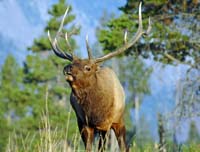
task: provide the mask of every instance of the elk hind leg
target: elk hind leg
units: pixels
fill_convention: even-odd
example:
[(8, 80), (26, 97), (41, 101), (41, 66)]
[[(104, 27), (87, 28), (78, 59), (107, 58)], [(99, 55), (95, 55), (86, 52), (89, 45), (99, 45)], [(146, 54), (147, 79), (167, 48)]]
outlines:
[(114, 123), (116, 124), (112, 124), (111, 128), (114, 130), (118, 143), (120, 150), (121, 151), (123, 152), (128, 151), (128, 147), (127, 147), (125, 139), (125, 135), (126, 131), (125, 126), (123, 123)]

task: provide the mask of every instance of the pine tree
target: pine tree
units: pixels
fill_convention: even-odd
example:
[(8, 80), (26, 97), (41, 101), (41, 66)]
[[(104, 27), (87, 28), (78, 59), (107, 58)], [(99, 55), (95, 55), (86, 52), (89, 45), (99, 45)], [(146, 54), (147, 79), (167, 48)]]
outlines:
[[(31, 111), (37, 123), (40, 122), (41, 117), (41, 113), (44, 109), (45, 105), (45, 96), (47, 92), (48, 87), (48, 101), (49, 115), (52, 128), (62, 128), (60, 129), (66, 128), (68, 113), (70, 111), (70, 107), (69, 98), (70, 90), (67, 84), (64, 79), (63, 73), (62, 72), (63, 68), (67, 63), (61, 59), (56, 56), (53, 52), (47, 36), (48, 29), (54, 36), (58, 30), (63, 15), (67, 8), (69, 7), (68, 17), (67, 15), (63, 25), (69, 27), (67, 31), (69, 31), (75, 28), (73, 24), (69, 24), (75, 19), (75, 15), (71, 14), (72, 7), (67, 4), (65, 0), (59, 0), (59, 2), (51, 7), (53, 8), (47, 11), (52, 16), (48, 22), (44, 30), (44, 34), (39, 38), (34, 40), (33, 45), (28, 49), (33, 52), (33, 55), (28, 55), (26, 61), (24, 64), (24, 70), (25, 76), (24, 81), (29, 88), (30, 86), (33, 92), (38, 92), (34, 96), (37, 100), (34, 101)], [(76, 114), (72, 113), (70, 121), (71, 126), (68, 131), (69, 139), (72, 139), (77, 128), (75, 115)], [(69, 41), (73, 51), (77, 47), (74, 39), (69, 37)], [(67, 47), (65, 41), (61, 39), (60, 45), (63, 50), (66, 50)], [(63, 133), (63, 129), (58, 132), (62, 136), (66, 135), (66, 133)], [(77, 30), (77, 35), (80, 30)], [(66, 30), (63, 31), (66, 32)]]
[[(69, 143), (74, 140), (75, 134), (77, 127), (75, 113), (69, 113), (71, 108), (69, 100), (70, 90), (67, 83), (64, 79), (62, 71), (67, 62), (55, 56), (55, 55), (52, 51), (47, 35), (47, 29), (54, 35), (58, 29), (63, 15), (67, 7), (69, 6), (69, 14), (63, 24), (68, 27), (69, 32), (74, 26), (70, 24), (75, 18), (75, 16), (71, 14), (72, 8), (63, 0), (59, 0), (59, 2), (51, 7), (53, 8), (47, 12), (52, 16), (48, 22), (43, 34), (37, 39), (35, 39), (33, 45), (29, 49), (32, 53), (28, 55), (22, 67), (19, 67), (13, 57), (9, 56), (8, 57), (1, 71), (0, 90), (0, 109), (1, 107), (0, 116), (0, 128), (5, 131), (0, 138), (0, 152), (2, 143), (3, 143), (2, 149), (5, 149), (6, 142), (9, 134), (15, 145), (18, 145), (18, 151), (28, 151), (23, 149), (26, 143), (31, 151), (37, 151), (38, 147), (41, 143), (41, 131), (45, 130), (45, 122), (48, 122), (51, 132), (56, 131), (56, 138), (60, 140), (56, 140), (59, 144), (64, 141)], [(73, 50), (77, 47), (74, 39), (69, 37), (69, 42), (70, 42)], [(60, 44), (63, 50), (66, 50), (66, 45), (62, 39)], [(69, 120), (70, 127), (67, 126)], [(71, 118), (68, 119), (70, 114)], [(45, 108), (48, 107), (48, 110)], [(23, 140), (26, 139), (26, 142)]]
[(164, 125), (164, 122), (162, 114), (158, 113), (157, 115), (158, 119), (158, 128), (159, 142), (159, 147), (158, 148), (159, 152), (166, 152), (167, 151), (166, 148), (166, 133)]
[(198, 131), (195, 121), (192, 121), (190, 124), (190, 130), (189, 130), (187, 143), (190, 144), (200, 144), (200, 133)]
[(8, 55), (0, 72), (0, 128), (1, 132), (0, 141), (0, 151), (4, 151), (8, 140), (9, 132), (13, 123), (13, 122), (19, 114), (18, 107), (19, 103), (18, 101), (20, 94), (19, 86), (21, 81), (21, 76), (19, 67), (13, 56), (9, 55)]
[[(142, 8), (144, 30), (146, 26), (147, 28), (148, 18), (150, 15), (152, 22), (152, 28), (151, 32), (149, 36), (141, 39), (138, 43), (127, 51), (127, 54), (130, 54), (136, 57), (141, 56), (144, 58), (152, 58), (152, 54), (155, 61), (159, 61), (166, 64), (171, 63), (184, 63), (197, 68), (199, 61), (199, 40), (200, 38), (198, 33), (199, 29), (196, 25), (200, 23), (199, 18), (200, 3), (196, 0), (192, 1), (179, 1), (181, 0), (175, 1), (170, 0), (168, 1), (159, 0), (157, 1), (151, 0), (143, 1)], [(130, 38), (137, 30), (138, 9), (139, 1), (127, 0), (127, 3), (123, 6), (119, 8), (123, 12), (120, 17), (111, 19), (110, 22), (107, 23), (106, 28), (102, 29), (99, 34), (99, 39), (105, 51), (111, 51), (123, 44), (123, 34), (126, 29)], [(192, 60), (187, 60), (190, 56)], [(187, 34), (184, 30), (188, 30)], [(192, 61), (194, 64), (189, 63)]]

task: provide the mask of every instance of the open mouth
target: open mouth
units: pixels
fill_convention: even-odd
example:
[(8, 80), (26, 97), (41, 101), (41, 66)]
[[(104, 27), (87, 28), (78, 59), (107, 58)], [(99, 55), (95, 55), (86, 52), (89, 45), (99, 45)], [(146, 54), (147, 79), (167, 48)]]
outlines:
[(67, 73), (65, 76), (66, 81), (68, 81), (72, 82), (73, 81), (73, 77), (71, 73)]

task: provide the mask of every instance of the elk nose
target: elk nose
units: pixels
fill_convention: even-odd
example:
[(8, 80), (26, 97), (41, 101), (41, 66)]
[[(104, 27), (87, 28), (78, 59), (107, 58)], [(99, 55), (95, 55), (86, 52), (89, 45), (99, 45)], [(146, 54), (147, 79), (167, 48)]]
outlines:
[(68, 65), (64, 67), (63, 72), (64, 75), (71, 75), (72, 73), (71, 74), (72, 69), (72, 65)]

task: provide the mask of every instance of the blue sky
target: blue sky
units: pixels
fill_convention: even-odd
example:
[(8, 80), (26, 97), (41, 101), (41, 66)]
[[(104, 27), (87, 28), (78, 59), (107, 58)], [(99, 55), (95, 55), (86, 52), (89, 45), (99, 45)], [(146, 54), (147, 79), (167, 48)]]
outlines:
[[(26, 48), (32, 44), (34, 38), (39, 37), (43, 32), (46, 22), (50, 18), (46, 11), (58, 0), (0, 0), (0, 37), (1, 39), (0, 44), (5, 46), (0, 47), (0, 67), (3, 63), (3, 61), (10, 52), (20, 61), (24, 60), (28, 52)], [(185, 72), (185, 67), (181, 66), (176, 67), (168, 66), (163, 69), (161, 64), (157, 63), (147, 62), (148, 66), (152, 66), (154, 68), (154, 72), (151, 78), (150, 85), (152, 92), (151, 96), (146, 96), (140, 110), (140, 115), (145, 115), (148, 122), (152, 131), (152, 136), (157, 136), (156, 123), (156, 114), (158, 111), (162, 113), (168, 114), (173, 108), (175, 104), (175, 94), (177, 83)], [(95, 29), (99, 23), (99, 19), (102, 15), (105, 10), (109, 13), (113, 13), (120, 14), (119, 10), (117, 9), (119, 6), (123, 6), (126, 2), (126, 0), (89, 0), (85, 1), (81, 0), (68, 0), (67, 2), (72, 5), (74, 14), (76, 15), (76, 22), (82, 26), (81, 36), (77, 37), (77, 42), (82, 52), (86, 51), (85, 50), (85, 35), (88, 34), (90, 43), (92, 44), (96, 41), (95, 34)], [(182, 135), (181, 139), (186, 140), (188, 127), (184, 127), (185, 131)], [(187, 121), (183, 126), (187, 125)], [(86, 53), (82, 53), (83, 55)]]
[[(13, 53), (19, 60), (24, 60), (27, 53), (26, 48), (32, 44), (34, 38), (39, 37), (43, 32), (46, 22), (49, 18), (47, 11), (54, 3), (58, 2), (58, 0), (26, 0), (28, 1), (20, 0), (0, 0), (0, 20), (1, 18), (0, 27), (0, 35), (9, 42), (13, 44), (11, 48), (5, 46), (6, 48), (0, 50), (0, 55), (3, 61), (8, 53)], [(116, 9), (124, 4), (125, 4), (125, 0), (117, 0), (119, 1), (109, 0), (108, 2), (105, 0), (96, 0), (95, 3), (91, 0), (88, 0), (87, 2), (79, 0), (73, 1), (75, 0), (68, 0), (67, 2), (73, 6), (73, 11), (76, 16), (76, 23), (80, 24), (82, 28), (81, 36), (77, 38), (78, 44), (80, 46), (84, 46), (86, 45), (83, 43), (85, 40), (85, 35), (88, 34), (90, 42), (93, 43), (95, 40), (95, 29), (99, 23), (98, 21), (101, 16), (103, 11), (105, 10), (109, 13), (113, 12), (114, 13), (118, 13), (120, 12)], [(83, 47), (80, 47), (82, 52), (85, 50), (82, 50)], [(0, 61), (0, 65), (4, 62)], [(108, 10), (108, 6), (111, 8)]]
[[(68, 3), (72, 5), (73, 7), (74, 12), (76, 15), (76, 23), (80, 24), (82, 29), (81, 30), (81, 36), (76, 38), (78, 42), (79, 46), (81, 46), (81, 52), (87, 51), (85, 49), (85, 37), (88, 33), (90, 43), (92, 44), (96, 41), (95, 32), (96, 27), (99, 25), (99, 20), (102, 16), (104, 11), (105, 11), (110, 14), (111, 13), (119, 14), (120, 12), (118, 9), (118, 7), (123, 6), (126, 2), (126, 0), (116, 0), (118, 1), (110, 0), (95, 0), (95, 2), (92, 0), (85, 1), (79, 0), (68, 0)], [(83, 53), (83, 56), (85, 56), (85, 53)], [(108, 8), (109, 6), (109, 10)]]

